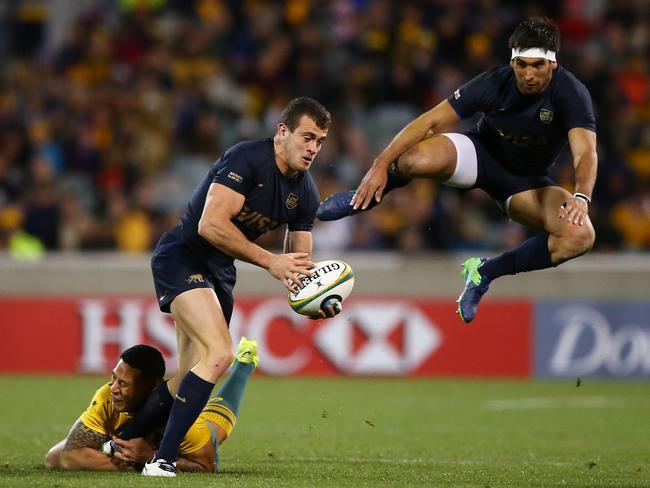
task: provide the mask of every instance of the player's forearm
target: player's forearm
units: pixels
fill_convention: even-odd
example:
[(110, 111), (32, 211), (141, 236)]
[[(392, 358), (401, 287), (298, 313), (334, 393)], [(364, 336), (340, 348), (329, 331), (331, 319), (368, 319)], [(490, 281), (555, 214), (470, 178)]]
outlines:
[(575, 186), (575, 192), (582, 193), (591, 198), (597, 175), (597, 155), (595, 151), (591, 151), (577, 156), (574, 161), (576, 185)]
[(408, 150), (426, 138), (438, 133), (442, 133), (450, 128), (458, 121), (458, 117), (449, 103), (445, 99), (437, 105), (437, 106), (422, 114), (407, 125), (397, 134), (389, 144), (375, 160), (373, 166), (387, 169), (390, 164)]
[(385, 149), (378, 155), (373, 164), (374, 167), (381, 169), (387, 169), (392, 162), (396, 160), (405, 152), (419, 142), (423, 140), (431, 128), (431, 124), (430, 117), (425, 113), (412, 121), (407, 125), (396, 135)]
[(211, 244), (223, 252), (237, 259), (268, 269), (273, 254), (259, 246), (248, 240), (240, 230), (231, 221), (205, 222), (201, 219), (198, 230), (199, 234)]
[(84, 447), (62, 452), (60, 459), (60, 464), (63, 469), (70, 470), (108, 471), (120, 471), (119, 466), (114, 463), (108, 456), (94, 448)]
[(313, 242), (312, 233), (309, 231), (295, 231), (291, 232), (289, 230), (285, 236), (284, 249), (284, 253), (293, 252), (303, 252), (308, 254), (308, 259), (311, 259), (313, 248)]

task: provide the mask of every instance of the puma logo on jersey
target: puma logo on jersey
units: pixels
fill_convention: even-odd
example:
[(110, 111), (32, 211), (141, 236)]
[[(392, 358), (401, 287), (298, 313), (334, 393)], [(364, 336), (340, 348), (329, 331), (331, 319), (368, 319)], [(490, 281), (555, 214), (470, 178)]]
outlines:
[(202, 274), (191, 274), (186, 280), (187, 284), (198, 283), (203, 283), (204, 279)]
[(459, 99), (461, 98), (461, 94), (459, 89), (458, 89), (454, 91), (453, 95), (455, 99)]
[(176, 396), (175, 394), (175, 399), (178, 400), (183, 403), (186, 403), (187, 401), (185, 397), (182, 397), (177, 394)]

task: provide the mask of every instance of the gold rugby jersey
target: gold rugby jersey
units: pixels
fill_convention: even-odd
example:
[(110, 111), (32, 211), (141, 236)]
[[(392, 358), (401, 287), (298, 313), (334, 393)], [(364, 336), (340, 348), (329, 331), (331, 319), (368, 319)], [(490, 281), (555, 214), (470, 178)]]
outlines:
[[(212, 440), (211, 431), (208, 421), (223, 428), (227, 436), (232, 432), (236, 419), (232, 411), (220, 403), (222, 399), (218, 397), (212, 397), (204, 409), (181, 442), (180, 449), (180, 455), (196, 452)], [(84, 425), (94, 431), (107, 436), (117, 435), (133, 416), (128, 413), (118, 412), (113, 409), (110, 394), (110, 383), (107, 383), (97, 390), (90, 404), (82, 414), (79, 419)]]

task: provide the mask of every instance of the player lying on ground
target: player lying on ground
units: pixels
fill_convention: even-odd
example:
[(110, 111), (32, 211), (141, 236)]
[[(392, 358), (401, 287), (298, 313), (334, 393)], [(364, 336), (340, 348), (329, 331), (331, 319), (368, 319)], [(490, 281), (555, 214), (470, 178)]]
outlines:
[[(112, 374), (111, 382), (98, 389), (87, 409), (73, 425), (67, 437), (51, 448), (45, 459), (45, 468), (62, 468), (68, 470), (121, 471), (141, 470), (143, 464), (153, 457), (161, 431), (145, 438), (121, 440), (115, 436), (130, 420), (156, 385), (162, 382), (165, 369), (163, 358), (158, 350), (150, 346), (138, 345), (124, 351)], [(242, 337), (230, 375), (215, 397), (211, 398), (181, 442), (177, 470), (184, 472), (218, 472), (218, 447), (229, 437), (236, 422), (239, 407), (247, 381), (259, 362), (256, 342)], [(105, 442), (112, 437), (119, 448), (111, 458), (100, 450)]]
[[(471, 258), (463, 263), (464, 289), (459, 298), (457, 311), (464, 322), (473, 321), (480, 300), (492, 280), (504, 275), (552, 267), (588, 252), (592, 247), (596, 235), (587, 214), (597, 173), (596, 127), (591, 98), (585, 86), (571, 73), (557, 64), (556, 55), (561, 44), (558, 27), (546, 18), (531, 18), (518, 25), (509, 40), (511, 51), (510, 65), (504, 65), (483, 73), (459, 88), (445, 100), (407, 125), (378, 156), (356, 190), (334, 194), (321, 203), (317, 216), (320, 220), (335, 220), (369, 209), (380, 202), (384, 194), (407, 183), (414, 178), (427, 178), (451, 186), (465, 189), (481, 188), (491, 196), (511, 219), (542, 233), (529, 239), (517, 248), (494, 258)], [(575, 193), (569, 193), (549, 177), (549, 172), (568, 140), (575, 170)], [(481, 111), (482, 116), (474, 129), (461, 133), (449, 132), (454, 124)]]

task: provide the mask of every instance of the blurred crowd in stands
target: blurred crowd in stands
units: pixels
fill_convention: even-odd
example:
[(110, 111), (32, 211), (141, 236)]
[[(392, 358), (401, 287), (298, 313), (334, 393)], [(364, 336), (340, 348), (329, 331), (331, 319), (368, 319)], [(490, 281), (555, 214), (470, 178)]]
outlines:
[[(65, 19), (64, 39), (55, 43), (47, 30), (63, 1), (7, 0), (0, 9), (0, 249), (149, 251), (163, 232), (175, 224), (195, 184), (224, 149), (245, 138), (271, 137), (280, 111), (290, 98), (305, 95), (321, 101), (334, 115), (330, 135), (312, 170), (323, 197), (338, 190), (355, 188), (376, 155), (405, 124), (440, 101), (476, 74), (509, 60), (507, 40), (515, 25), (528, 15), (545, 14), (556, 20), (563, 34), (559, 62), (577, 75), (592, 93), (598, 122), (599, 176), (590, 212), (597, 234), (597, 251), (650, 251), (650, 14), (646, 0), (565, 0), (530, 2), (487, 0), (120, 0), (81, 1), (76, 18)], [(459, 251), (496, 251), (512, 247), (527, 237), (523, 228), (509, 221), (482, 191), (461, 192), (425, 181), (416, 181), (387, 197), (383, 205), (361, 217), (315, 225), (316, 255), (339, 250)], [(569, 151), (555, 167), (556, 180), (571, 191), (574, 179)], [(280, 247), (281, 233), (263, 237), (264, 244)]]

